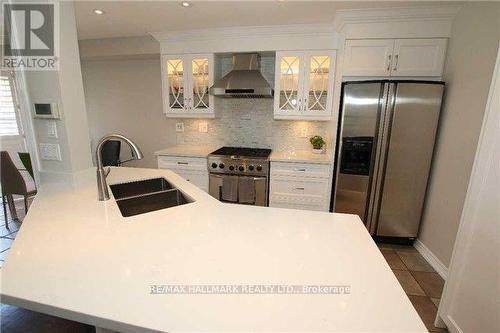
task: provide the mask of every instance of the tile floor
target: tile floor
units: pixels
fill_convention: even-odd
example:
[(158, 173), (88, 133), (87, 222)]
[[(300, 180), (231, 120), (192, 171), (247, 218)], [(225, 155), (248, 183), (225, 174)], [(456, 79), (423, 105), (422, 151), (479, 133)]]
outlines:
[(434, 321), (444, 285), (444, 281), (421, 255), (417, 251), (414, 247), (409, 246), (386, 244), (379, 243), (378, 246), (402, 287), (407, 295), (429, 331), (434, 332), (447, 332), (447, 330), (435, 327)]
[[(378, 244), (380, 250), (429, 331), (434, 332), (448, 332), (444, 329), (437, 328), (433, 325), (444, 284), (443, 280), (413, 247), (387, 244)], [(46, 332), (54, 333), (73, 332), (78, 333), (94, 332), (94, 328), (91, 326), (23, 309), (1, 303), (0, 332), (5, 333), (29, 333), (33, 332), (42, 333)], [(18, 230), (22, 227), (22, 223), (17, 223), (11, 220), (9, 222), (9, 229), (6, 228), (2, 211), (0, 219), (0, 266), (3, 264)], [(16, 203), (19, 219), (24, 219), (24, 210), (23, 205), (20, 201)]]

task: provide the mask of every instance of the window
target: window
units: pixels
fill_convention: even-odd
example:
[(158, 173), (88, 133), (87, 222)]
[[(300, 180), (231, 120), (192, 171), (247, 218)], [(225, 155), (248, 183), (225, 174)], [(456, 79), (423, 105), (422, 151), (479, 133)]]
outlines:
[(21, 134), (21, 132), (17, 115), (15, 99), (15, 94), (13, 89), (14, 85), (13, 77), (9, 75), (4, 75), (3, 72), (0, 76), (0, 136), (16, 136)]

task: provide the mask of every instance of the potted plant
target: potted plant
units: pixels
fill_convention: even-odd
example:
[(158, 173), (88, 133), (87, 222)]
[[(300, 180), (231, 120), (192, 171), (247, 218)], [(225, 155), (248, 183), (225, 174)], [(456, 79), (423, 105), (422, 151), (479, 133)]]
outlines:
[(326, 144), (326, 143), (322, 137), (318, 135), (316, 135), (310, 138), (310, 143), (312, 144), (313, 148), (313, 153), (320, 154), (324, 152), (324, 147)]

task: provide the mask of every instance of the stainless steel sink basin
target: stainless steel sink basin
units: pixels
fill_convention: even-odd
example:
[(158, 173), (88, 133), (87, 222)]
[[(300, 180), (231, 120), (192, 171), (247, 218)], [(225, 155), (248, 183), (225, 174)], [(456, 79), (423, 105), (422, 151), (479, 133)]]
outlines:
[(154, 179), (149, 179), (137, 181), (115, 184), (110, 186), (112, 192), (116, 200), (129, 197), (158, 192), (169, 190), (174, 188), (166, 179), (162, 178), (152, 178)]
[(195, 201), (187, 196), (163, 178), (154, 178), (145, 180), (109, 185), (114, 196), (118, 206), (121, 212), (122, 216), (126, 217), (186, 204)]

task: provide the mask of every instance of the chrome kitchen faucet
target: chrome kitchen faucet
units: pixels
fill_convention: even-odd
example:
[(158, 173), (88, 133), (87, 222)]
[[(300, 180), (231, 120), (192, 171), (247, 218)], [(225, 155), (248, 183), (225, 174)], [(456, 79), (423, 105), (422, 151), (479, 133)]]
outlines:
[(102, 161), (101, 151), (104, 145), (104, 143), (111, 139), (118, 139), (123, 141), (127, 143), (131, 149), (133, 159), (139, 160), (143, 158), (143, 154), (137, 145), (133, 141), (122, 135), (118, 134), (110, 134), (103, 137), (99, 142), (96, 148), (97, 177), (97, 182), (99, 201), (105, 201), (110, 199), (107, 185), (106, 178), (110, 171), (110, 169), (105, 170), (103, 166)]

